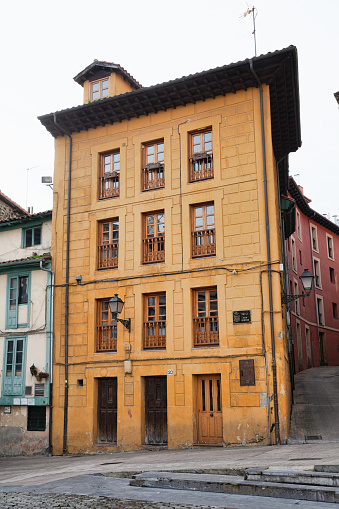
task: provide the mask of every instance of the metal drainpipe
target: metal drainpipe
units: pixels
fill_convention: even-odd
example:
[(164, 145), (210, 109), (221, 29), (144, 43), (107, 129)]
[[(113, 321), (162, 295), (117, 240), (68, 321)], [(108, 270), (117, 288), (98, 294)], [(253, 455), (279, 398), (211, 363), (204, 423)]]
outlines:
[(263, 96), (262, 85), (253, 67), (253, 59), (249, 59), (250, 66), (250, 70), (252, 74), (259, 86), (260, 98), (261, 127), (263, 162), (264, 186), (265, 208), (265, 223), (266, 227), (267, 249), (268, 274), (269, 294), (270, 316), (271, 343), (272, 353), (273, 390), (274, 400), (275, 426), (275, 432), (276, 444), (280, 445), (280, 424), (279, 417), (278, 398), (277, 383), (276, 366), (275, 343), (274, 329), (273, 310), (272, 279), (271, 268), (270, 230), (268, 208), (267, 172), (266, 167), (265, 133), (264, 129)]
[(54, 293), (54, 274), (53, 270), (42, 267), (42, 260), (40, 260), (40, 269), (47, 272), (51, 273), (51, 288), (50, 315), (50, 337), (51, 341), (50, 348), (50, 386), (49, 384), (50, 392), (50, 398), (49, 405), (50, 409), (49, 414), (49, 456), (52, 456), (52, 420), (53, 398), (53, 325)]
[(54, 125), (69, 137), (69, 155), (68, 176), (67, 221), (66, 253), (66, 277), (65, 300), (65, 386), (64, 409), (64, 422), (63, 445), (63, 455), (67, 455), (67, 439), (68, 417), (68, 330), (69, 308), (69, 252), (70, 230), (70, 209), (71, 187), (71, 178), (72, 156), (72, 136), (56, 121), (56, 113), (54, 113)]

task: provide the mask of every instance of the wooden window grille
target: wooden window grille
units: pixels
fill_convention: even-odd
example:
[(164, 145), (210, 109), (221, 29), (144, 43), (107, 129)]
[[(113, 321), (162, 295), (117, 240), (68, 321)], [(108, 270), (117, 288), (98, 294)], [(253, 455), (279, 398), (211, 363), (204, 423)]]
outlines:
[(155, 294), (153, 295), (146, 295), (145, 298), (144, 339), (144, 349), (162, 349), (166, 348), (166, 294)]
[(194, 347), (209, 346), (214, 346), (219, 345), (218, 314), (217, 288), (209, 288), (211, 289), (197, 290), (194, 293), (194, 312), (193, 323)]
[(144, 215), (144, 226), (143, 249), (143, 263), (150, 263), (163, 262), (165, 259), (165, 231), (164, 212), (162, 211), (157, 213), (149, 214)]
[(119, 231), (119, 221), (117, 219), (99, 223), (99, 231), (98, 254), (98, 269), (118, 268)]
[(192, 219), (193, 226), (192, 237), (192, 257), (199, 257), (215, 255), (216, 251), (215, 234), (214, 204), (203, 204), (192, 207), (193, 218)]
[(212, 143), (212, 129), (210, 128), (200, 132), (191, 133), (190, 138), (189, 176), (189, 181), (192, 182), (214, 178)]
[(99, 352), (113, 351), (117, 351), (117, 325), (116, 321), (112, 319), (112, 314), (109, 309), (108, 303), (109, 299), (106, 300), (98, 301), (97, 316), (97, 336), (96, 351)]
[(108, 78), (105, 79), (96, 81), (91, 83), (91, 99), (92, 101), (103, 98), (108, 97), (109, 93), (109, 82)]
[(99, 182), (99, 199), (118, 197), (120, 194), (120, 151), (116, 151), (108, 154), (102, 154), (101, 157), (100, 171)]
[(142, 175), (142, 187), (143, 191), (153, 190), (165, 187), (164, 170), (164, 141), (161, 140), (142, 145), (143, 154), (142, 155), (143, 162)]

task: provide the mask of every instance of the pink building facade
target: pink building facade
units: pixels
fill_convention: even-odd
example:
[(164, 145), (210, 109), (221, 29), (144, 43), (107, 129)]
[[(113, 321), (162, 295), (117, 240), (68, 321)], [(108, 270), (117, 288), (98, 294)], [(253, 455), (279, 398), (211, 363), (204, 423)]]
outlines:
[(290, 177), (289, 182), (289, 197), (295, 201), (295, 231), (286, 241), (288, 283), (287, 294), (302, 294), (303, 289), (300, 276), (306, 268), (314, 275), (314, 283), (309, 296), (295, 300), (288, 305), (287, 319), (289, 324), (291, 349), (291, 368), (295, 373), (313, 367), (324, 365), (339, 365), (339, 226), (314, 210), (309, 206), (310, 200), (304, 196), (303, 189)]

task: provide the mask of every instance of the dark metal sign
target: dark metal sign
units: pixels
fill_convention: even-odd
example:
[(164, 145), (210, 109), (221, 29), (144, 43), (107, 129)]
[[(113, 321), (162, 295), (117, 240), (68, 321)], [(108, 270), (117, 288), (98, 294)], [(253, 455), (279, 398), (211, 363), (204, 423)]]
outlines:
[(250, 323), (251, 321), (251, 311), (249, 310), (243, 310), (241, 311), (233, 311), (233, 323)]

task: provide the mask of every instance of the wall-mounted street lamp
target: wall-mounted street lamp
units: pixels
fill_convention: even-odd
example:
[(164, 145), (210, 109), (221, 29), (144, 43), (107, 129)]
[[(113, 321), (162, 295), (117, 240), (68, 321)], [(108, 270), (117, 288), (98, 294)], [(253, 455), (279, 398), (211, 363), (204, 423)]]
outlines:
[(131, 319), (122, 319), (118, 318), (118, 313), (119, 315), (122, 311), (124, 304), (124, 303), (118, 296), (116, 293), (114, 297), (110, 299), (108, 304), (111, 312), (113, 320), (119, 321), (119, 322), (123, 324), (126, 329), (130, 332), (131, 330)]
[(282, 293), (281, 300), (282, 300), (282, 304), (287, 304), (292, 301), (298, 299), (302, 297), (308, 297), (310, 294), (312, 288), (314, 277), (306, 268), (299, 278), (301, 281), (304, 289), (306, 293), (304, 293), (297, 295), (288, 295), (284, 293)]

